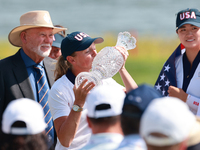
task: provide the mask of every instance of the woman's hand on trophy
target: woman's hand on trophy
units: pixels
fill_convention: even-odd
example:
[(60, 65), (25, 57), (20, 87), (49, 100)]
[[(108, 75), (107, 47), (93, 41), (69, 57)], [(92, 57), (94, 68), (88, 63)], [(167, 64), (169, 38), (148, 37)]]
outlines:
[(74, 84), (73, 92), (74, 90), (75, 100), (74, 104), (77, 104), (81, 107), (83, 107), (86, 99), (86, 97), (89, 92), (95, 85), (93, 82), (89, 82), (88, 84), (85, 83), (89, 80), (85, 79), (79, 86), (77, 89), (75, 85)]
[(125, 61), (126, 61), (127, 57), (129, 56), (128, 52), (124, 47), (120, 46), (115, 46), (114, 48), (118, 50), (122, 55)]
[(122, 55), (124, 59), (124, 65), (123, 63), (122, 68), (124, 68), (125, 63), (129, 55), (128, 52), (124, 47), (120, 46), (115, 46), (114, 48), (118, 50)]

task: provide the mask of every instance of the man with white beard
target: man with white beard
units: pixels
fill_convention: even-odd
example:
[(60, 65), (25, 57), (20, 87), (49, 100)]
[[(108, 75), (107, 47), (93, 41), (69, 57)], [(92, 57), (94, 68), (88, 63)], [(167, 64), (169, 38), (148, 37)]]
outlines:
[(2, 115), (6, 107), (10, 101), (15, 100), (21, 98), (27, 98), (32, 99), (38, 102), (42, 105), (45, 115), (45, 122), (47, 123), (46, 134), (49, 140), (49, 147), (56, 143), (54, 143), (56, 138), (55, 131), (53, 126), (53, 122), (48, 104), (48, 93), (54, 81), (54, 75), (53, 73), (55, 61), (47, 56), (50, 54), (52, 44), (54, 39), (54, 34), (60, 31), (66, 30), (66, 28), (60, 28), (54, 27), (52, 22), (48, 11), (31, 11), (24, 14), (20, 17), (20, 26), (16, 27), (10, 32), (8, 37), (9, 41), (12, 45), (17, 47), (21, 47), (17, 53), (0, 61), (0, 120), (2, 120)]

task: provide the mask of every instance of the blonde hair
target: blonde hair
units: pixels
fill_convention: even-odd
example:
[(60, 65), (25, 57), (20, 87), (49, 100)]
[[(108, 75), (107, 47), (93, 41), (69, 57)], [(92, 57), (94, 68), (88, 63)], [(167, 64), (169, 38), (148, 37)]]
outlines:
[[(61, 55), (58, 60), (56, 64), (56, 67), (54, 72), (55, 80), (56, 81), (57, 80), (65, 74), (67, 73), (68, 69), (72, 68), (72, 64), (66, 60), (65, 60), (63, 56)], [(75, 52), (70, 55), (70, 56), (74, 57), (76, 55)]]

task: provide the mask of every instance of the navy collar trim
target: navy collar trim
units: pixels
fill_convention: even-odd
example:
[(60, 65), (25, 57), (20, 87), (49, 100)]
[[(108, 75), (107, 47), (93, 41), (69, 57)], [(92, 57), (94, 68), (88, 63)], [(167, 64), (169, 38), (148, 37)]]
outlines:
[(71, 82), (71, 83), (75, 84), (75, 80), (76, 76), (74, 75), (70, 69), (69, 68), (66, 74), (66, 76)]
[(186, 92), (191, 79), (192, 79), (193, 76), (195, 72), (197, 67), (198, 67), (200, 60), (200, 51), (199, 51), (196, 57), (193, 62), (192, 67), (191, 66), (189, 61), (186, 55), (186, 53), (184, 53), (183, 58), (183, 70), (184, 74), (183, 81), (182, 89)]

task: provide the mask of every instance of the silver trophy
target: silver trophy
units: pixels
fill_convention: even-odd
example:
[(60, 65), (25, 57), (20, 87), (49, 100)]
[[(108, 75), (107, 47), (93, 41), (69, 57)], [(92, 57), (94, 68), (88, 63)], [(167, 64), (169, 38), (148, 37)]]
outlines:
[[(93, 82), (96, 86), (102, 84), (102, 79), (104, 79), (112, 77), (119, 71), (124, 63), (124, 59), (122, 55), (118, 50), (113, 47), (105, 47), (98, 53), (94, 59), (92, 64), (92, 68), (90, 72), (82, 72), (78, 74), (75, 80), (75, 86), (77, 87), (81, 84), (83, 80), (88, 79), (88, 80), (86, 84), (90, 82)], [(120, 46), (124, 47), (127, 50), (134, 49), (136, 46), (136, 39), (128, 32), (120, 32), (118, 35), (117, 43), (116, 46)]]

